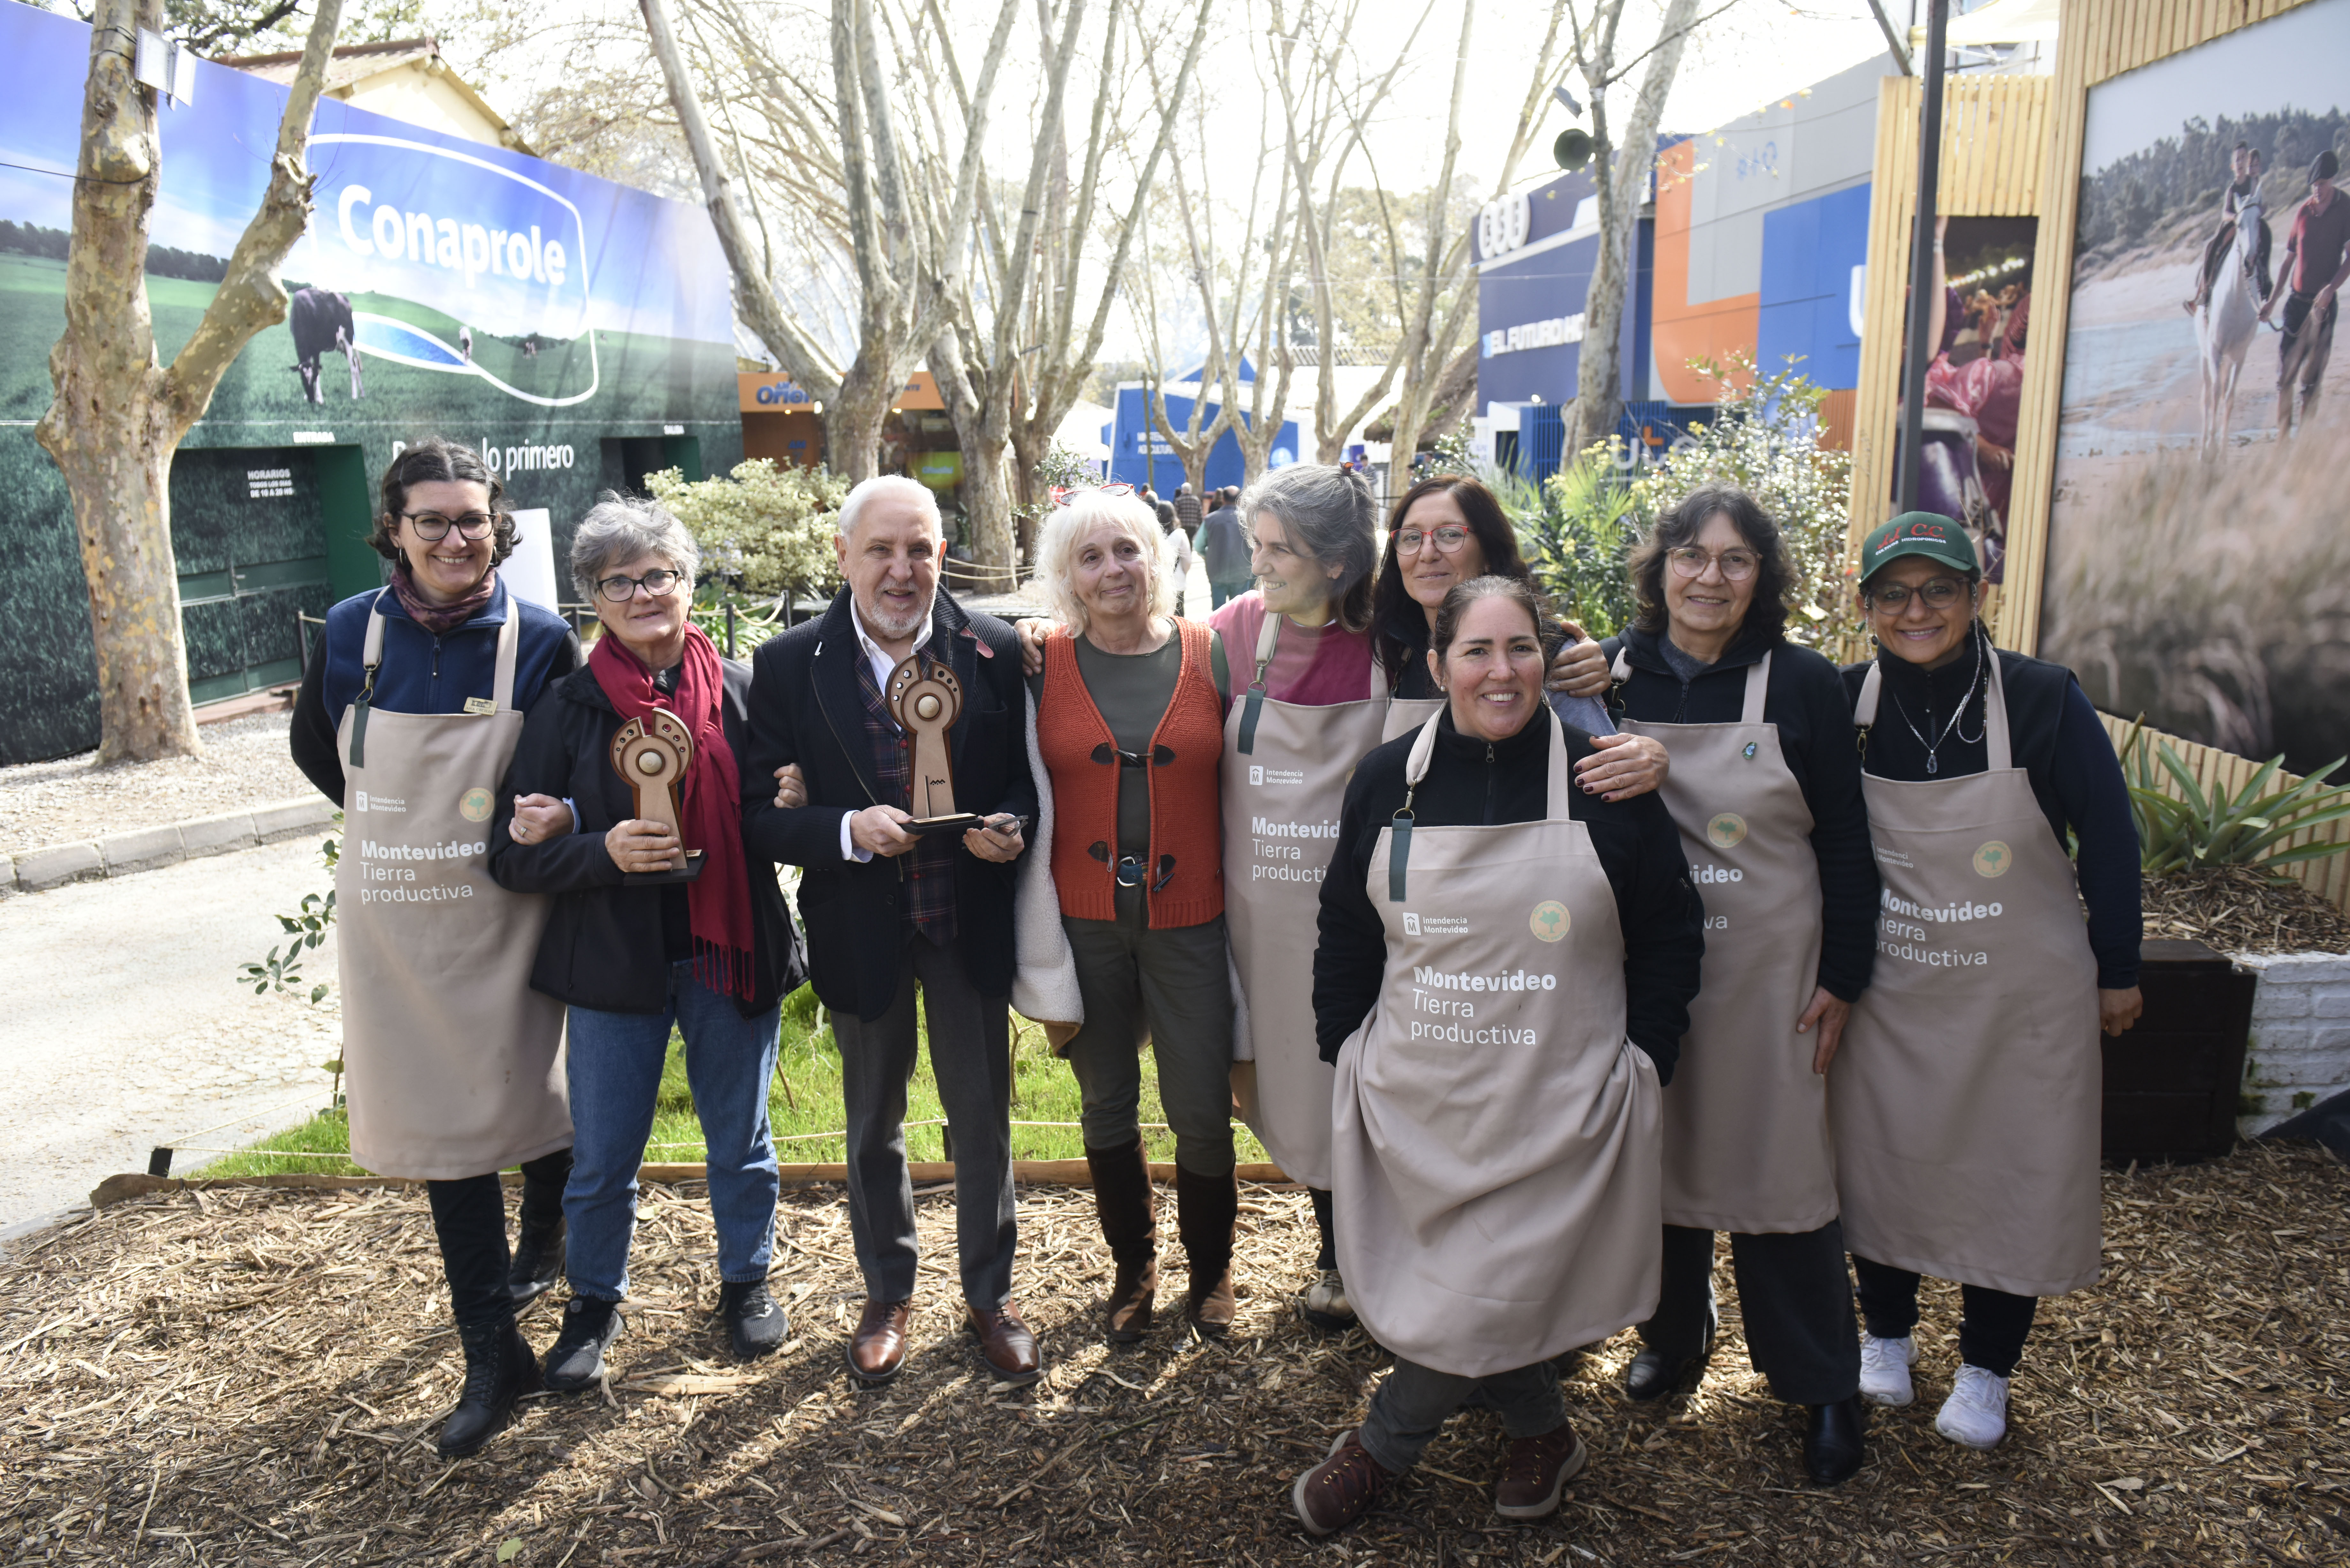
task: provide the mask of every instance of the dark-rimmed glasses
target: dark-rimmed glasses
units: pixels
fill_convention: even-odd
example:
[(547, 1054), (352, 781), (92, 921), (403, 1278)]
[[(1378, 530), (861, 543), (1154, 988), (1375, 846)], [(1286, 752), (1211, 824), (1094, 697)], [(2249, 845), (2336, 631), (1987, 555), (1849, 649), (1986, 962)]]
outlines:
[(478, 541), (489, 536), (494, 528), (495, 520), (491, 514), (477, 512), (463, 514), (454, 519), (434, 512), (403, 513), (399, 514), (422, 541), (437, 543), (444, 539), (453, 526), (464, 540)]
[(622, 604), (629, 603), (641, 587), (650, 597), (666, 597), (676, 587), (683, 575), (673, 570), (655, 569), (637, 577), (617, 575), (600, 579), (597, 583), (598, 593), (607, 603)]
[[(1959, 601), (1965, 590), (1965, 585), (1948, 577), (1934, 577), (1918, 586), (1914, 591), (1929, 608), (1937, 610), (1947, 609)], [(1907, 585), (1893, 582), (1869, 591), (1866, 597), (1872, 610), (1889, 615), (1898, 615), (1907, 609), (1914, 590)]]

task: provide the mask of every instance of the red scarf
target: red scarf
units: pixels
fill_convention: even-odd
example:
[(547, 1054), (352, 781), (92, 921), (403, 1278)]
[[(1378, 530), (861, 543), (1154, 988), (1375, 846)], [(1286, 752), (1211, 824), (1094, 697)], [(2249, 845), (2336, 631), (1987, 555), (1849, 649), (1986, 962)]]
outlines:
[(738, 767), (723, 726), (723, 682), (719, 658), (709, 638), (689, 620), (676, 692), (668, 698), (659, 691), (645, 666), (609, 634), (597, 639), (588, 662), (599, 686), (622, 719), (647, 719), (656, 707), (667, 708), (684, 722), (695, 749), (681, 791), (680, 825), (685, 847), (702, 849), (705, 865), (699, 877), (687, 887), (697, 975), (710, 989), (749, 1000), (755, 989), (748, 874), (741, 836)]
[(409, 568), (403, 564), (393, 567), (390, 583), (399, 602), (412, 619), (438, 638), (468, 622), (489, 604), (496, 587), (496, 573), (493, 567), (474, 587), (460, 598), (447, 605), (434, 605), (422, 598), (416, 589)]

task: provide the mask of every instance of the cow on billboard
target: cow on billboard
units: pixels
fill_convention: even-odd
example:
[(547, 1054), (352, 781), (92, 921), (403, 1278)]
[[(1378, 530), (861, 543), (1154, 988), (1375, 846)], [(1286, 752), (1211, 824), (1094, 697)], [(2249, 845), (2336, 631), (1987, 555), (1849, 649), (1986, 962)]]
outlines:
[(320, 405), (326, 400), (319, 386), (323, 355), (332, 351), (346, 355), (351, 379), (351, 400), (358, 400), (362, 397), (361, 359), (350, 302), (346, 296), (307, 286), (296, 290), (290, 297), (288, 324), (295, 342), (296, 359), (295, 367), (308, 402)]

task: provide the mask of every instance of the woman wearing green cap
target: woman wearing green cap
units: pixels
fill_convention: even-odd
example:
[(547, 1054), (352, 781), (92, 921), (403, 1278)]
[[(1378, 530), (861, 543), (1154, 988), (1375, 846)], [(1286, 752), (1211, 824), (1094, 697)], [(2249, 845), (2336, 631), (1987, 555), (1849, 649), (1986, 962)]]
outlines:
[(2040, 1296), (2084, 1288), (2098, 1277), (2101, 1027), (2118, 1035), (2139, 1016), (2139, 856), (2126, 784), (2101, 721), (2067, 669), (1994, 648), (1978, 618), (1981, 578), (1969, 535), (1948, 516), (1913, 511), (1877, 527), (1863, 544), (1860, 597), (1879, 649), (1874, 660), (1844, 670), (1863, 753), (1864, 787), (1882, 886), (1873, 983), (1854, 1006), (1828, 1089), (1845, 1234), (1855, 1262), (1863, 1322), (1861, 1393), (1878, 1405), (1910, 1403), (1919, 1276), (1952, 1279), (1963, 1286), (1959, 1370), (1935, 1428), (1952, 1441), (1987, 1449), (2004, 1436), (2008, 1389)]

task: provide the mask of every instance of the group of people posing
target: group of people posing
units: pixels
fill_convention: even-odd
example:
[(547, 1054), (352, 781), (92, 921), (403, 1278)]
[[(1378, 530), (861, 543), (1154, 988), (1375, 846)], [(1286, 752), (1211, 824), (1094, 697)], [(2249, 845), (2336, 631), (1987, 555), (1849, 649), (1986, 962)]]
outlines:
[[(1381, 517), (1360, 475), (1311, 464), (1274, 471), (1237, 498), (1253, 584), (1201, 623), (1176, 617), (1170, 535), (1123, 485), (1076, 492), (1042, 526), (1034, 567), (1055, 615), (1007, 626), (939, 587), (940, 518), (929, 490), (898, 477), (857, 485), (837, 518), (842, 588), (827, 612), (729, 661), (688, 617), (699, 551), (656, 504), (611, 495), (579, 522), (570, 573), (602, 623), (592, 649), (496, 580), (515, 536), (497, 480), (463, 446), (410, 446), (385, 474), (375, 540), (390, 583), (337, 606), (296, 707), (295, 757), (348, 814), (339, 901), (352, 1158), (374, 1171), (426, 1179), (468, 1372), (442, 1451), (477, 1449), (526, 1391), (593, 1387), (622, 1328), (638, 1170), (674, 1026), (705, 1135), (723, 1323), (739, 1356), (779, 1347), (785, 1314), (766, 1287), (779, 1176), (765, 1111), (783, 998), (806, 980), (828, 1011), (843, 1068), (851, 1230), (868, 1298), (843, 1356), (858, 1385), (886, 1385), (905, 1364), (919, 1261), (902, 1121), (922, 1026), (953, 1152), (962, 1321), (993, 1377), (1033, 1382), (1043, 1355), (1014, 1298), (1010, 1011), (1039, 1022), (1081, 1086), (1084, 1143), (1112, 1272), (1100, 1332), (1130, 1343), (1159, 1323), (1160, 1227), (1139, 1115), (1146, 1046), (1174, 1146), (1180, 1331), (1216, 1339), (1234, 1323), (1235, 1110), (1311, 1199), (1321, 1254), (1295, 1304), (1321, 1330), (1363, 1329), (1396, 1358), (1363, 1421), (1295, 1483), (1305, 1528), (1328, 1534), (1371, 1509), (1460, 1407), (1496, 1410), (1512, 1438), (1494, 1502), (1511, 1519), (1549, 1514), (1587, 1453), (1566, 1417), (1558, 1366), (1637, 1324), (1627, 1395), (1659, 1399), (1701, 1376), (1715, 1336), (1714, 1233), (1728, 1231), (1750, 1359), (1781, 1399), (1806, 1407), (1805, 1470), (1834, 1486), (1863, 1462), (1866, 1403), (1909, 1403), (1921, 1275), (1963, 1286), (1960, 1363), (1936, 1426), (1955, 1442), (1995, 1445), (2036, 1301), (2096, 1277), (2099, 1044), (2137, 1016), (2138, 855), (2121, 774), (2098, 718), (2065, 670), (1991, 647), (1973, 545), (1950, 518), (1908, 513), (1871, 533), (1858, 569), (1877, 657), (1844, 670), (1784, 637), (1790, 570), (1773, 519), (1734, 488), (1702, 486), (1660, 520), (1630, 561), (1639, 614), (1620, 637), (1594, 643), (1544, 605), (1500, 505), (1473, 478), (1424, 479)], [(673, 736), (691, 759), (666, 810), (619, 768), (645, 735)], [(934, 813), (937, 754), (899, 723), (942, 691), (955, 819)], [(562, 1277), (571, 1292), (542, 1367), (515, 1313)], [(521, 1232), (510, 1248), (497, 1171), (520, 1165)], [(799, 867), (795, 924), (776, 867)]]

